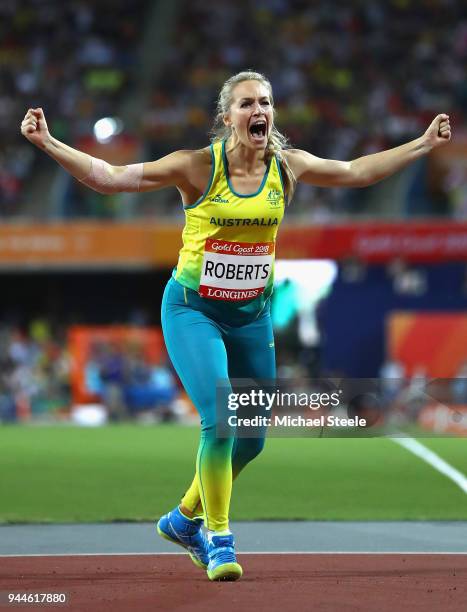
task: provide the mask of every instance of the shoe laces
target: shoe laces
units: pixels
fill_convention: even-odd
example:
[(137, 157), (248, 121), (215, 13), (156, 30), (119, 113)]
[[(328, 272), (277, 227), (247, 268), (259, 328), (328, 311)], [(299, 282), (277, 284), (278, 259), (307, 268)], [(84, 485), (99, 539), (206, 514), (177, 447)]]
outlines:
[(212, 538), (210, 543), (209, 558), (219, 564), (232, 562), (236, 562), (234, 547), (234, 542), (232, 536), (218, 536)]
[(215, 561), (217, 565), (220, 564), (236, 562), (236, 559), (234, 549), (231, 547), (223, 547), (217, 548), (210, 552), (209, 557), (211, 561)]

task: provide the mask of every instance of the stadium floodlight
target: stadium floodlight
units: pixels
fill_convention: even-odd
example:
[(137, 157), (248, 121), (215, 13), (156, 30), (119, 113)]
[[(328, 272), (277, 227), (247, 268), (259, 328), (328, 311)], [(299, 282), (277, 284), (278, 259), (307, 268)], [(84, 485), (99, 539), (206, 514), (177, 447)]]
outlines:
[(123, 128), (123, 122), (118, 118), (109, 117), (105, 117), (98, 120), (95, 124), (93, 129), (96, 140), (101, 143), (105, 143), (110, 141), (114, 136), (120, 134)]

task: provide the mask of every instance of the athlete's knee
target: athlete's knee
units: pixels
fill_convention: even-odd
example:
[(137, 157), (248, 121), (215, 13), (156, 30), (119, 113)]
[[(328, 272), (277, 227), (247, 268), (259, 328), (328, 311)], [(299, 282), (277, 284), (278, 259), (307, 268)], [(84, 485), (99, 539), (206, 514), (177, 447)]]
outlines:
[(252, 459), (256, 457), (261, 453), (264, 448), (265, 444), (265, 438), (254, 438), (256, 439), (251, 439), (249, 447)]
[(219, 453), (222, 454), (231, 452), (234, 441), (233, 436), (220, 435), (216, 424), (205, 425), (202, 426), (201, 437), (201, 444), (208, 446), (211, 452)]
[(265, 443), (265, 438), (244, 438), (237, 440), (236, 452), (242, 459), (244, 463), (248, 463), (258, 456), (262, 451), (264, 447)]

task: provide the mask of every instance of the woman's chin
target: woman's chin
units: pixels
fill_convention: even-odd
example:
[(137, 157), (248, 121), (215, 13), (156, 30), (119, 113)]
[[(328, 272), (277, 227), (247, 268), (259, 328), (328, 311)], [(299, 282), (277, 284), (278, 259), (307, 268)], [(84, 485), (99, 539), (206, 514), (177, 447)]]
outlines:
[(257, 151), (262, 151), (266, 150), (267, 146), (267, 137), (262, 137), (261, 139), (253, 138), (248, 134), (246, 137), (240, 138), (237, 137), (230, 141), (231, 146), (236, 146), (240, 145), (245, 147), (245, 148)]
[(255, 138), (250, 135), (249, 136), (249, 144), (257, 150), (261, 150), (266, 148), (267, 144), (267, 138), (264, 136), (260, 138)]

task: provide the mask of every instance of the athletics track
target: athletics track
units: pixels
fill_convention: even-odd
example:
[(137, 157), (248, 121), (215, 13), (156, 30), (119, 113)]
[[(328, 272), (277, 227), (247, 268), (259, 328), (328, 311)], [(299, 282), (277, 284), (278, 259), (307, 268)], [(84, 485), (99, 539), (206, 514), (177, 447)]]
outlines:
[[(234, 523), (240, 562), (244, 569), (244, 577), (237, 583), (209, 583), (204, 572), (193, 565), (186, 554), (174, 553), (175, 547), (154, 535), (153, 526), (147, 523), (88, 525), (13, 525), (0, 527), (0, 609), (50, 609), (85, 612), (116, 611), (207, 611), (226, 612), (243, 610), (294, 611), (310, 610), (331, 612), (352, 611), (379, 612), (465, 612), (467, 608), (467, 523), (463, 522), (282, 522)], [(67, 603), (46, 606), (42, 604), (6, 604), (7, 592), (66, 593)]]

